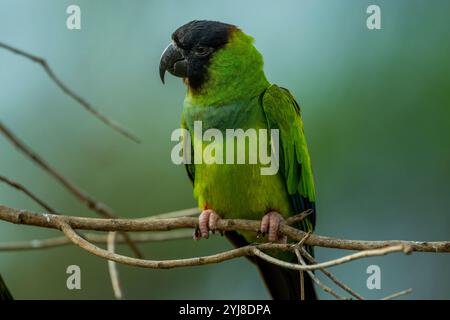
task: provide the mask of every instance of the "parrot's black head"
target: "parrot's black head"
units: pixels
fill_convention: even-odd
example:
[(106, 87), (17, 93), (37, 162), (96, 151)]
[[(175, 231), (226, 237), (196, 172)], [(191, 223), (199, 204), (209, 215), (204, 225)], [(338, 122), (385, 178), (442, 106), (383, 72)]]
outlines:
[(183, 78), (187, 83), (191, 89), (195, 90), (201, 87), (207, 77), (207, 71), (210, 60), (214, 52), (223, 47), (228, 41), (233, 30), (238, 29), (234, 25), (213, 21), (208, 21), (204, 20), (200, 21), (194, 20), (178, 28), (172, 35), (173, 42), (166, 48), (161, 57), (159, 71), (162, 82), (164, 83), (165, 70), (169, 71), (172, 75)]

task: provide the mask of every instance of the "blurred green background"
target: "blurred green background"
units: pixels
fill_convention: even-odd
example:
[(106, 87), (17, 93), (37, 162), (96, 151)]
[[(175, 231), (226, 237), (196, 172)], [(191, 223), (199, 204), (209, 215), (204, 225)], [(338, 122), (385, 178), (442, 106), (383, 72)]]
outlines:
[[(317, 233), (344, 238), (375, 239), (450, 240), (450, 92), (450, 1), (323, 1), (75, 1), (82, 9), (82, 30), (69, 31), (65, 26), (67, 6), (75, 2), (50, 0), (32, 1), (0, 0), (0, 40), (45, 58), (64, 81), (104, 113), (129, 127), (144, 140), (140, 145), (130, 142), (103, 125), (55, 87), (39, 65), (0, 49), (0, 119), (35, 150), (84, 190), (108, 204), (123, 217), (140, 217), (195, 206), (190, 183), (183, 169), (170, 162), (171, 132), (178, 127), (185, 89), (178, 78), (168, 77), (165, 87), (161, 84), (157, 72), (160, 55), (177, 27), (193, 19), (219, 20), (237, 25), (256, 38), (256, 45), (265, 57), (265, 70), (270, 81), (289, 88), (300, 101), (315, 171), (318, 199)], [(113, 299), (106, 262), (74, 246), (69, 247), (23, 252), (0, 252), (0, 272), (16, 298)], [(125, 297), (139, 299), (182, 298), (202, 299), (269, 298), (254, 266), (243, 258), (216, 265), (170, 270), (151, 270), (119, 265)], [(365, 297), (378, 298), (409, 287), (413, 288), (412, 299), (450, 298), (450, 256), (446, 254), (416, 253), (408, 257), (400, 254), (362, 260), (332, 268), (336, 275)], [(59, 210), (68, 214), (94, 216), (54, 181), (0, 136), (0, 173), (22, 183)], [(198, 256), (231, 248), (225, 238), (214, 236), (207, 241), (178, 241), (141, 245), (147, 258), (168, 258)], [(58, 232), (0, 222), (0, 242), (54, 237)], [(41, 209), (20, 193), (0, 183), (0, 203), (13, 208)], [(379, 4), (382, 11), (382, 30), (370, 31), (366, 28), (366, 9), (369, 4)], [(66, 267), (72, 264), (80, 265), (82, 272), (82, 290), (66, 290)], [(368, 290), (366, 268), (372, 264), (380, 265), (382, 274), (381, 290)], [(316, 255), (320, 261), (341, 256), (347, 252), (317, 248)], [(121, 246), (119, 252), (129, 254), (128, 247)], [(322, 299), (330, 297), (319, 290)]]

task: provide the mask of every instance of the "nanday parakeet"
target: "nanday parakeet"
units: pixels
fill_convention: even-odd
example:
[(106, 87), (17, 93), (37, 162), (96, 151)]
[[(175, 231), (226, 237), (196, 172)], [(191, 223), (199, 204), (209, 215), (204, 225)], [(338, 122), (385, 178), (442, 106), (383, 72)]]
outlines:
[[(312, 231), (315, 223), (315, 191), (310, 158), (307, 147), (299, 105), (289, 91), (267, 81), (263, 69), (263, 58), (253, 44), (253, 38), (247, 35), (236, 26), (214, 21), (192, 21), (177, 29), (172, 35), (172, 42), (161, 55), (160, 74), (163, 83), (165, 71), (184, 79), (187, 88), (182, 117), (182, 127), (189, 131), (194, 151), (201, 138), (194, 136), (194, 121), (202, 121), (203, 131), (212, 128), (218, 129), (225, 134), (226, 129), (279, 129), (279, 169), (276, 175), (261, 175), (262, 164), (193, 163), (186, 165), (187, 172), (194, 185), (194, 195), (202, 212), (199, 217), (199, 235), (207, 238), (210, 230), (214, 231), (215, 225), (220, 218), (236, 218), (261, 220), (261, 231), (268, 234), (269, 241), (280, 241), (277, 231), (281, 220), (309, 209), (313, 212), (296, 226), (305, 231)], [(257, 258), (251, 257), (259, 269), (271, 294), (274, 299), (300, 299), (299, 272), (281, 268)], [(254, 234), (239, 232), (226, 232), (226, 236), (238, 247), (261, 240)], [(315, 299), (316, 295), (310, 278), (305, 276), (305, 299)], [(293, 254), (282, 253), (279, 257), (296, 262)], [(224, 156), (227, 145), (223, 140)], [(203, 151), (209, 144), (203, 142)], [(246, 157), (250, 151), (246, 149)]]

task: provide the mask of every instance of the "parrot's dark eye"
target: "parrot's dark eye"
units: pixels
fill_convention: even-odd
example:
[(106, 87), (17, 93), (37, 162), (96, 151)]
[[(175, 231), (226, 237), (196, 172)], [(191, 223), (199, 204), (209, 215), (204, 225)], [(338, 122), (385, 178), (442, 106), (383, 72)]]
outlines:
[(212, 50), (212, 48), (202, 46), (199, 46), (195, 47), (193, 51), (194, 51), (195, 55), (201, 57), (207, 56)]

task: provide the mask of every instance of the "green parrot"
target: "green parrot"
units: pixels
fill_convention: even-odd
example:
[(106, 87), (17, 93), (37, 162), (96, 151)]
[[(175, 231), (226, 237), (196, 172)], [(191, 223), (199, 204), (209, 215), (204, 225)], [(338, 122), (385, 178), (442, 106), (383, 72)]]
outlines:
[[(312, 214), (295, 226), (308, 232), (313, 230), (315, 223), (315, 191), (310, 157), (307, 147), (299, 105), (289, 91), (268, 81), (263, 70), (263, 57), (253, 45), (254, 39), (234, 25), (214, 21), (194, 20), (180, 27), (172, 35), (172, 41), (162, 54), (159, 69), (162, 82), (166, 71), (175, 76), (182, 78), (187, 87), (182, 116), (182, 128), (189, 133), (182, 138), (188, 142), (184, 147), (186, 169), (194, 187), (194, 196), (201, 210), (198, 228), (193, 238), (208, 238), (210, 231), (214, 232), (218, 219), (248, 219), (261, 220), (261, 235), (243, 232), (225, 232), (226, 236), (237, 247), (261, 241), (286, 242), (278, 233), (279, 224), (283, 219), (310, 209)], [(255, 163), (245, 162), (207, 161), (208, 154), (224, 158), (228, 148), (240, 152), (236, 145), (228, 145), (229, 139), (205, 139), (202, 135), (195, 134), (195, 125), (200, 120), (202, 125), (202, 133), (212, 128), (226, 135), (228, 129), (278, 130), (279, 144), (271, 134), (267, 149), (279, 157), (272, 157), (278, 164), (278, 170), (273, 174), (261, 174), (264, 164), (260, 160)], [(300, 276), (298, 271), (281, 268), (257, 258), (252, 257), (262, 276), (273, 299), (300, 299)], [(305, 299), (317, 299), (311, 279), (305, 276)], [(290, 261), (297, 261), (293, 253), (271, 253), (278, 257)], [(245, 159), (250, 159), (253, 151), (249, 147), (250, 142), (244, 146)], [(196, 151), (202, 153), (206, 161), (194, 161)], [(257, 136), (258, 144), (264, 136)], [(214, 153), (209, 149), (215, 143)], [(186, 157), (187, 152), (191, 153), (190, 158)]]

